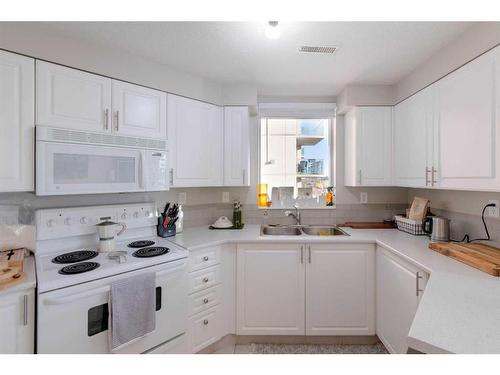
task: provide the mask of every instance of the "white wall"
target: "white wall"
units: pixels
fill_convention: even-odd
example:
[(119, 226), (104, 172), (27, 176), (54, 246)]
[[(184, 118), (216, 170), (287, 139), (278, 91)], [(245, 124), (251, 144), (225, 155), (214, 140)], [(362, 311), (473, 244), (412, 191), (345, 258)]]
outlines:
[(339, 114), (344, 114), (351, 108), (356, 105), (362, 106), (363, 105), (392, 105), (394, 100), (393, 86), (389, 85), (352, 85), (345, 87), (337, 99), (337, 110)]
[(194, 75), (173, 69), (168, 66), (150, 61), (122, 51), (116, 50), (50, 33), (46, 31), (40, 32), (36, 23), (9, 22), (0, 22), (0, 48), (5, 49), (35, 57), (124, 80), (216, 104), (222, 104), (222, 87), (219, 83)]

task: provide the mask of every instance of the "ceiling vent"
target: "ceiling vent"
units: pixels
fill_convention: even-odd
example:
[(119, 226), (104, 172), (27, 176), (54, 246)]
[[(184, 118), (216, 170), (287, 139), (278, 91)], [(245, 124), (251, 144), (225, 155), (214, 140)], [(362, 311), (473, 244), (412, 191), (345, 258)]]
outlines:
[(299, 52), (310, 53), (331, 54), (333, 54), (337, 49), (337, 47), (325, 46), (302, 46), (299, 48)]

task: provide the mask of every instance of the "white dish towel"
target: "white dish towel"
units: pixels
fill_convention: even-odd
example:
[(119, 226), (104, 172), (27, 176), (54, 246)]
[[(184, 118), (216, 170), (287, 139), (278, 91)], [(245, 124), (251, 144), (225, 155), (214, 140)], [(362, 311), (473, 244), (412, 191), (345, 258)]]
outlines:
[(156, 296), (155, 273), (147, 273), (128, 278), (112, 283), (110, 295), (110, 347), (111, 351), (116, 351), (132, 343), (154, 331), (156, 323), (155, 318)]

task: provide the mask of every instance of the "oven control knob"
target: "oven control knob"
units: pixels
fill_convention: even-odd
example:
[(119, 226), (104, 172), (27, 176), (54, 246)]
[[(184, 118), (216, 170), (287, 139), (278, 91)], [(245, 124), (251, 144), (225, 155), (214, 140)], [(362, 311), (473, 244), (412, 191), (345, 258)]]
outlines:
[(84, 216), (84, 217), (81, 218), (80, 221), (81, 224), (87, 224), (88, 222), (88, 218)]
[(55, 221), (54, 219), (49, 219), (46, 224), (48, 228), (49, 227), (54, 227), (56, 222)]
[(68, 217), (68, 219), (67, 217), (64, 221), (65, 225), (69, 226), (72, 225), (72, 219)]
[(125, 211), (121, 216), (122, 219), (127, 219), (128, 217), (127, 213)]
[(139, 213), (137, 211), (135, 212), (134, 212), (133, 216), (136, 220), (139, 216)]

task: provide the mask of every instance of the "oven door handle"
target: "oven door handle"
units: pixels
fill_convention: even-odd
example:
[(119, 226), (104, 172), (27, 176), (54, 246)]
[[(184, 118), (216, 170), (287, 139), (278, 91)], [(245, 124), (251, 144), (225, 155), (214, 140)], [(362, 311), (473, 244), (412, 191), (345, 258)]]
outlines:
[(51, 298), (47, 298), (44, 300), (44, 304), (49, 305), (59, 305), (69, 303), (79, 299), (95, 295), (101, 293), (109, 292), (110, 290), (110, 286), (106, 286), (104, 287), (103, 287), (84, 292), (63, 297), (57, 298), (58, 297)]

